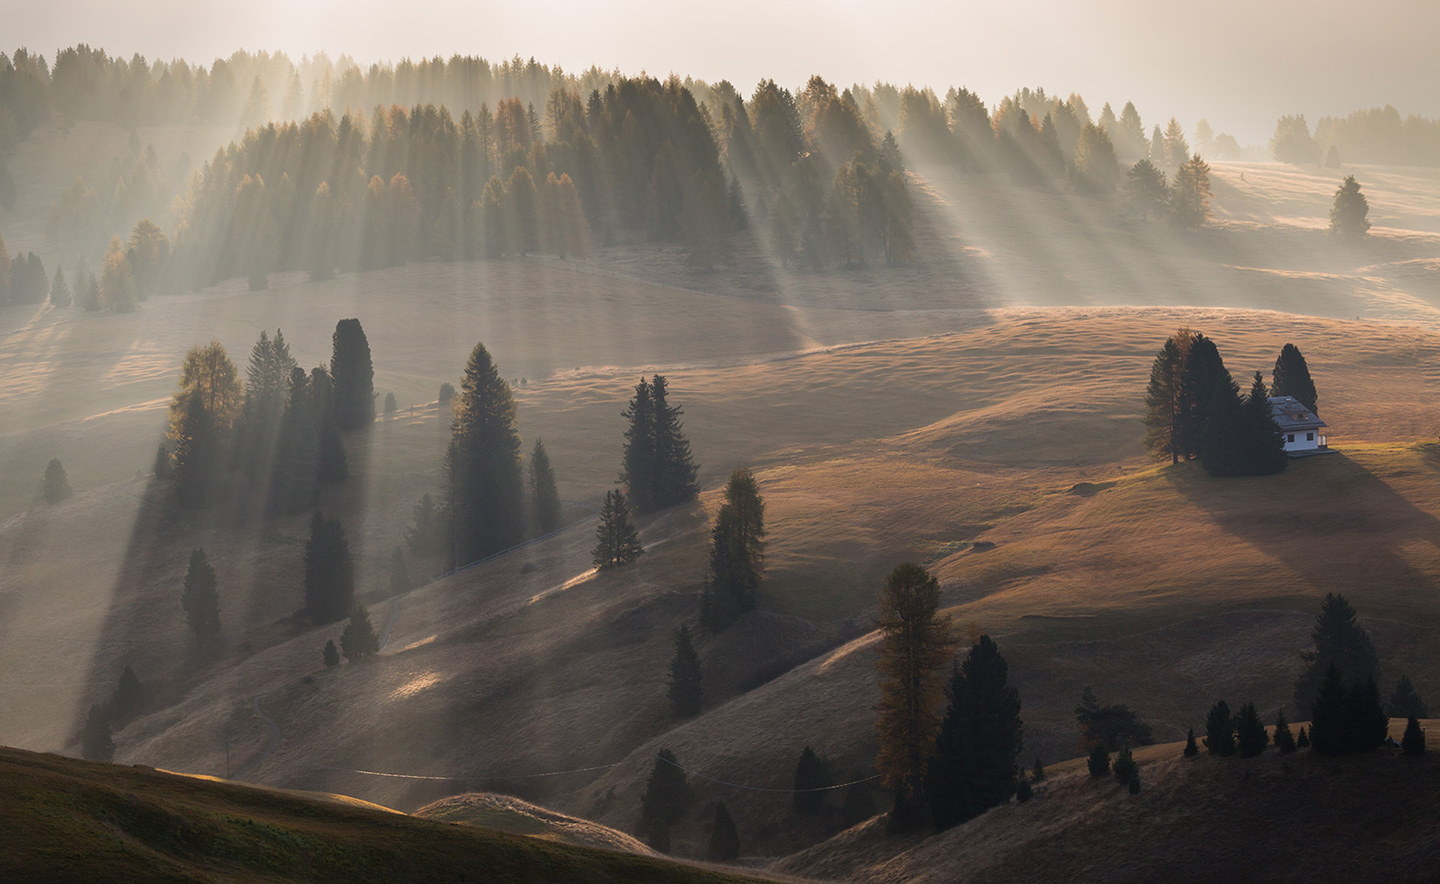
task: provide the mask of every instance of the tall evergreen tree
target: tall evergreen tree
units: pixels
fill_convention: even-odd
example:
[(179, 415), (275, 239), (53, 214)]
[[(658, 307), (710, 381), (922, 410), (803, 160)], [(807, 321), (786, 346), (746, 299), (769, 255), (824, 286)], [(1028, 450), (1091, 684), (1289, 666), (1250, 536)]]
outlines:
[(1138, 764), (1134, 759), (1131, 749), (1127, 746), (1119, 750), (1113, 764), (1113, 776), (1122, 784), (1127, 785), (1138, 778), (1139, 772)]
[(1274, 742), (1278, 750), (1283, 754), (1289, 754), (1295, 752), (1298, 748), (1293, 734), (1282, 709), (1277, 715), (1274, 734)]
[(43, 478), (41, 490), (46, 501), (51, 504), (55, 504), (67, 499), (72, 496), (72, 492), (67, 475), (61, 462), (58, 458), (52, 458), (47, 465)]
[(1151, 215), (1162, 216), (1169, 198), (1169, 186), (1164, 172), (1158, 168), (1147, 158), (1142, 158), (1126, 172), (1126, 197), (1131, 209), (1143, 220), (1148, 219)]
[(276, 431), (274, 458), (269, 468), (270, 484), (269, 506), (273, 511), (283, 514), (296, 513), (314, 505), (318, 499), (317, 480), (319, 457), (317, 428), (319, 417), (316, 413), (314, 389), (304, 370), (297, 367), (291, 369), (286, 399)]
[(1260, 754), (1269, 742), (1269, 736), (1252, 701), (1246, 702), (1235, 720), (1237, 748), (1241, 757), (1252, 757)]
[(322, 659), (327, 669), (332, 669), (339, 665), (341, 658), (333, 640), (327, 640), (322, 652)]
[(723, 802), (717, 802), (715, 809), (715, 817), (708, 847), (708, 855), (711, 860), (721, 862), (732, 862), (738, 857), (740, 846), (739, 836), (732, 818)]
[(1374, 677), (1378, 666), (1375, 649), (1367, 632), (1358, 624), (1356, 612), (1343, 595), (1327, 593), (1316, 619), (1312, 635), (1315, 650), (1301, 654), (1308, 665), (1296, 684), (1294, 702), (1301, 711), (1310, 709), (1327, 669), (1332, 665), (1336, 667), (1342, 684)]
[(280, 426), (289, 397), (292, 374), (297, 366), (281, 331), (277, 329), (273, 341), (263, 329), (252, 350), (246, 373), (244, 400), (237, 423), (235, 448), (239, 464), (250, 476), (260, 479), (267, 477), (273, 468)]
[(1353, 239), (1364, 237), (1372, 225), (1368, 220), (1368, 202), (1354, 176), (1350, 175), (1346, 177), (1336, 192), (1330, 214), (1330, 233)]
[(1207, 716), (1204, 742), (1210, 754), (1224, 757), (1235, 754), (1237, 749), (1235, 737), (1235, 720), (1225, 700), (1219, 700), (1212, 708)]
[(212, 640), (220, 633), (219, 606), (216, 576), (203, 548), (195, 548), (191, 554), (181, 599), (190, 629), (202, 640)]
[(1201, 226), (1209, 216), (1212, 192), (1209, 178), (1210, 166), (1197, 154), (1177, 168), (1170, 192), (1171, 221), (1178, 227), (1192, 229)]
[(878, 707), (877, 731), (879, 750), (876, 766), (884, 785), (896, 795), (890, 826), (896, 829), (913, 828), (918, 822), (923, 801), (923, 776), (940, 727), (940, 707), (943, 700), (943, 668), (953, 652), (950, 619), (939, 613), (939, 582), (916, 563), (899, 565), (887, 576), (880, 600), (878, 624), (881, 636), (877, 665), (881, 698)]
[(532, 450), (529, 466), (529, 482), (530, 506), (536, 535), (546, 535), (561, 528), (562, 509), (554, 471), (542, 440), (537, 440)]
[(1296, 346), (1287, 342), (1278, 356), (1273, 370), (1271, 392), (1272, 396), (1291, 396), (1311, 411), (1317, 413), (1318, 393), (1311, 377), (1304, 357)]
[(1242, 411), (1245, 447), (1244, 452), (1244, 472), (1248, 475), (1269, 475), (1283, 471), (1288, 462), (1279, 428), (1274, 419), (1268, 399), (1268, 391), (1261, 375), (1257, 370), (1250, 390), (1246, 397)]
[(62, 268), (58, 264), (49, 291), (49, 298), (50, 304), (58, 309), (68, 308), (73, 303), (73, 296), (64, 276)]
[(502, 379), (485, 345), (477, 343), (469, 358), (453, 410), (452, 435), (445, 461), (451, 515), (458, 562), (469, 563), (519, 543), (524, 537), (523, 499), (524, 491), (520, 460), (521, 443), (516, 428), (516, 406), (508, 384)]
[(212, 413), (206, 406), (200, 390), (196, 389), (187, 394), (175, 438), (175, 449), (172, 457), (175, 494), (182, 505), (191, 508), (205, 507), (210, 502), (219, 474), (221, 462), (221, 432)]
[(1186, 757), (1193, 757), (1199, 754), (1199, 749), (1197, 745), (1193, 728), (1188, 729), (1186, 744), (1182, 753)]
[(626, 432), (620, 481), (626, 486), (630, 500), (642, 514), (657, 509), (654, 477), (658, 471), (655, 441), (656, 412), (650, 383), (643, 376), (635, 388), (635, 393), (623, 415), (630, 422)]
[(1325, 755), (1339, 755), (1349, 751), (1346, 722), (1346, 696), (1339, 669), (1332, 662), (1326, 669), (1309, 707), (1311, 720), (1310, 740), (1316, 752)]
[(322, 512), (317, 510), (312, 517), (309, 539), (305, 546), (304, 562), (305, 610), (316, 623), (328, 623), (336, 621), (349, 614), (354, 603), (354, 571), (353, 562), (343, 528), (338, 519), (326, 520)]
[(1182, 454), (1177, 436), (1180, 422), (1182, 405), (1181, 392), (1185, 356), (1191, 339), (1188, 331), (1183, 330), (1167, 339), (1153, 361), (1146, 396), (1146, 410), (1144, 421), (1146, 429), (1145, 447), (1157, 459), (1169, 457), (1173, 464), (1177, 464)]
[(736, 468), (725, 490), (725, 498), (711, 531), (710, 571), (702, 593), (702, 618), (711, 629), (719, 632), (740, 616), (754, 608), (763, 568), (765, 540), (764, 503), (752, 474), (746, 468)]
[(693, 462), (689, 443), (683, 432), (681, 418), (684, 410), (668, 402), (668, 385), (665, 377), (657, 374), (652, 377), (651, 390), (655, 417), (654, 431), (655, 473), (653, 481), (653, 497), (656, 508), (665, 508), (695, 499), (699, 490), (696, 481), (697, 468)]
[(925, 793), (936, 829), (947, 829), (1011, 799), (1020, 773), (1017, 759), (1024, 740), (1018, 689), (1008, 684), (1008, 666), (993, 640), (983, 634), (954, 674), (948, 687), (949, 705), (939, 731), (935, 749), (925, 780)]
[(1428, 707), (1416, 690), (1408, 675), (1402, 675), (1391, 694), (1387, 703), (1387, 714), (1393, 718), (1406, 718), (1410, 717), (1425, 718), (1430, 718)]
[(1389, 721), (1382, 704), (1378, 687), (1373, 677), (1355, 680), (1345, 697), (1341, 733), (1347, 752), (1364, 752), (1381, 746), (1387, 738)]
[(1238, 394), (1214, 342), (1203, 334), (1191, 331), (1189, 349), (1184, 354), (1179, 393), (1180, 405), (1176, 423), (1174, 444), (1182, 456), (1189, 458), (1199, 456), (1203, 448), (1211, 400), (1217, 390), (1229, 383), (1233, 396)]
[(1401, 740), (1401, 747), (1404, 755), (1413, 757), (1425, 754), (1426, 750), (1424, 732), (1415, 715), (1410, 715), (1407, 720), (1407, 724)]
[(336, 422), (341, 430), (353, 430), (370, 425), (375, 417), (374, 371), (368, 341), (358, 318), (348, 318), (338, 322), (332, 337), (333, 352), (330, 367), (332, 381)]
[(350, 610), (349, 621), (342, 632), (340, 643), (340, 650), (347, 662), (354, 663), (379, 653), (379, 638), (374, 629), (365, 606), (357, 602)]
[(690, 718), (697, 714), (703, 706), (702, 670), (700, 658), (694, 648), (688, 625), (682, 625), (676, 634), (674, 654), (670, 662), (667, 695), (673, 716), (680, 719)]
[(829, 785), (824, 763), (810, 746), (805, 746), (796, 765), (794, 777), (793, 807), (795, 812), (806, 815), (815, 815), (822, 809), (824, 798), (824, 791)]
[(135, 717), (141, 709), (144, 699), (144, 689), (132, 667), (127, 665), (124, 669), (109, 704), (113, 720), (118, 723), (124, 723)]
[(1210, 476), (1234, 476), (1246, 474), (1248, 465), (1248, 445), (1249, 439), (1242, 400), (1237, 386), (1227, 373), (1224, 377), (1216, 378), (1210, 396), (1206, 399), (1199, 454), (1202, 465)]
[(658, 825), (667, 829), (681, 819), (693, 800), (693, 793), (686, 779), (685, 772), (679, 767), (677, 758), (670, 750), (662, 748), (657, 755), (642, 798), (641, 819), (648, 829)]
[(112, 726), (110, 710), (105, 704), (93, 704), (90, 709), (80, 735), (83, 758), (94, 761), (109, 761), (113, 759), (116, 748), (112, 738)]
[(629, 504), (622, 490), (616, 489), (606, 493), (597, 528), (597, 544), (592, 553), (592, 561), (599, 570), (606, 570), (635, 562), (644, 551), (639, 535), (630, 517)]

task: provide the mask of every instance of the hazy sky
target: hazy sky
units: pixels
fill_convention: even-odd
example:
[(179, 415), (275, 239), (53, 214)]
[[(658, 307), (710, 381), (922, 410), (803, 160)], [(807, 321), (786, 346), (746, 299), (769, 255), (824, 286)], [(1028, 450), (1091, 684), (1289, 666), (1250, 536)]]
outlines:
[(1051, 92), (1080, 91), (1096, 114), (1103, 102), (1135, 101), (1147, 126), (1173, 114), (1190, 130), (1200, 117), (1250, 143), (1266, 140), (1279, 113), (1301, 112), (1312, 118), (1391, 102), (1404, 113), (1440, 114), (1440, 0), (1217, 0), (1191, 4), (1154, 0), (1011, 0), (1003, 3), (848, 0), (732, 0), (728, 3), (687, 3), (662, 0), (580, 0), (447, 2), (443, 0), (233, 0), (224, 3), (177, 0), (0, 0), (0, 44), (23, 45), (52, 57), (56, 47), (85, 41), (117, 54), (210, 61), (237, 48), (350, 54), (362, 62), (458, 53), (497, 58), (518, 54), (577, 70), (593, 64), (661, 75), (673, 71), (709, 80), (730, 79), (747, 93), (763, 75), (794, 87), (814, 72), (840, 84), (878, 80), (972, 87), (990, 104), (1019, 85), (1042, 86)]

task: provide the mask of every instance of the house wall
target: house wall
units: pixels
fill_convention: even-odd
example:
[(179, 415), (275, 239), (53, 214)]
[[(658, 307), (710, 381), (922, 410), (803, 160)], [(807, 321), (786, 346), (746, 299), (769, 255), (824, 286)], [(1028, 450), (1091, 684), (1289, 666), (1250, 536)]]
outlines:
[[(1284, 443), (1284, 448), (1286, 452), (1314, 450), (1319, 448), (1323, 429), (1313, 429), (1315, 430), (1282, 431), (1282, 439)], [(1307, 440), (1307, 435), (1311, 437)]]

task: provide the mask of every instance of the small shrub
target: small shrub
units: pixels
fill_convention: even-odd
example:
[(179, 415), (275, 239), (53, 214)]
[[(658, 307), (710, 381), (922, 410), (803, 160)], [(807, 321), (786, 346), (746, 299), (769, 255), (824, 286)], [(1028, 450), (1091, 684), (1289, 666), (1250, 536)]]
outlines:
[(333, 668), (339, 665), (340, 661), (340, 656), (333, 640), (327, 640), (323, 650), (323, 659), (324, 663), (327, 668)]
[(1138, 777), (1138, 765), (1134, 760), (1130, 748), (1124, 746), (1117, 755), (1113, 765), (1114, 776), (1123, 785)]
[(386, 396), (383, 407), (385, 416), (393, 416), (398, 410), (398, 404), (395, 396), (393, 392), (389, 392)]

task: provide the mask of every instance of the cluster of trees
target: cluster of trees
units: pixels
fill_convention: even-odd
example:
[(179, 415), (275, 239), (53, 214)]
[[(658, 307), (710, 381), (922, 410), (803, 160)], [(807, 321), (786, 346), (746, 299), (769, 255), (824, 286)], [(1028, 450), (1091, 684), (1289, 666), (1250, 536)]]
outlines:
[(1389, 106), (1356, 111), (1344, 117), (1323, 117), (1317, 121), (1312, 133), (1304, 115), (1286, 115), (1278, 119), (1270, 144), (1272, 154), (1277, 161), (1301, 165), (1323, 163), (1328, 167), (1337, 168), (1343, 163), (1430, 166), (1440, 165), (1440, 120), (1413, 114), (1403, 117), (1395, 107)]
[(1074, 709), (1082, 747), (1091, 750), (1099, 746), (1110, 753), (1126, 747), (1150, 745), (1154, 742), (1152, 728), (1125, 704), (1100, 705), (1092, 689), (1087, 685), (1083, 690), (1081, 700)]
[(175, 494), (184, 507), (205, 507), (215, 502), (227, 476), (242, 477), (241, 486), (263, 501), (262, 511), (279, 514), (295, 513), (315, 505), (320, 485), (342, 482), (348, 478), (348, 467), (340, 430), (364, 428), (374, 417), (373, 369), (368, 345), (358, 319), (345, 319), (336, 324), (331, 363), (306, 372), (297, 365), (279, 329), (272, 338), (263, 330), (251, 352), (243, 387), (234, 364), (218, 340), (191, 349), (183, 360), (179, 387), (170, 405), (170, 430), (156, 457), (156, 477), (173, 479)]
[(142, 711), (146, 698), (146, 691), (131, 667), (126, 665), (110, 698), (104, 702), (92, 704), (78, 735), (82, 757), (97, 761), (111, 761), (116, 749), (112, 733), (133, 719)]
[(1146, 447), (1156, 459), (1170, 458), (1173, 463), (1198, 457), (1206, 470), (1212, 476), (1264, 475), (1282, 471), (1286, 465), (1283, 444), (1268, 401), (1269, 396), (1294, 395), (1314, 410), (1315, 390), (1300, 350), (1288, 344), (1277, 359), (1273, 386), (1267, 387), (1257, 371), (1250, 389), (1244, 396), (1227, 370), (1213, 341), (1200, 333), (1181, 328), (1165, 342), (1153, 362), (1146, 397)]
[(41, 259), (33, 252), (15, 255), (12, 259), (2, 237), (0, 239), (0, 308), (10, 305), (37, 304), (44, 302), (49, 291), (49, 279)]
[(1210, 166), (1196, 154), (1178, 164), (1169, 180), (1164, 171), (1149, 159), (1140, 160), (1126, 172), (1126, 197), (1131, 210), (1142, 219), (1153, 217), (1166, 219), (1177, 227), (1188, 229), (1199, 227), (1209, 217), (1212, 192), (1209, 180)]
[(1018, 691), (1008, 684), (1008, 666), (991, 638), (982, 635), (945, 684), (944, 668), (954, 661), (950, 619), (939, 613), (939, 582), (919, 566), (908, 562), (891, 571), (882, 590), (878, 623), (882, 636), (877, 666), (881, 693), (877, 730), (879, 740), (878, 773), (896, 797), (888, 823), (895, 832), (921, 827), (927, 812), (937, 829), (952, 826), (1014, 796), (1021, 774), (1016, 761), (1023, 742)]
[(746, 468), (737, 468), (732, 474), (725, 489), (723, 502), (712, 526), (709, 566), (701, 596), (701, 619), (713, 632), (718, 632), (755, 607), (763, 571), (765, 542), (764, 503), (753, 474)]
[(629, 422), (625, 434), (620, 481), (627, 487), (629, 500), (641, 514), (646, 514), (695, 499), (699, 490), (696, 480), (697, 471), (681, 421), (683, 410), (669, 401), (668, 382), (664, 376), (656, 374), (648, 381), (642, 377), (635, 389), (635, 393), (623, 415)]

